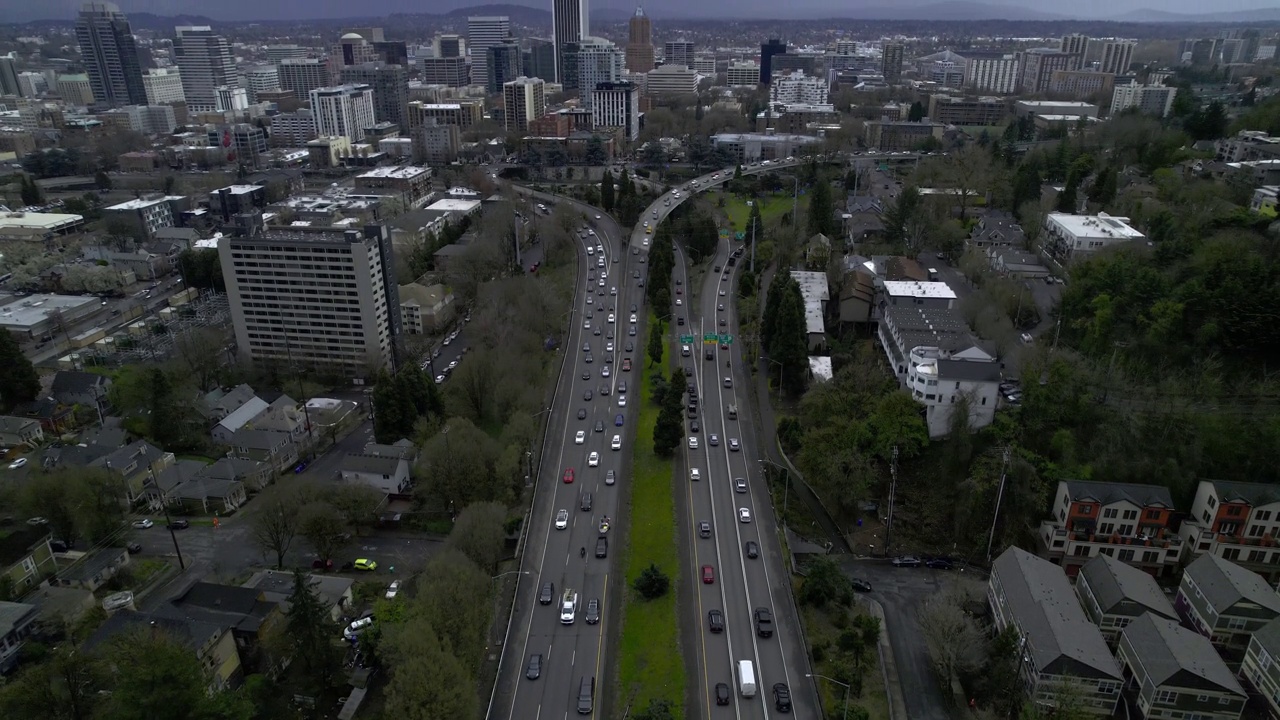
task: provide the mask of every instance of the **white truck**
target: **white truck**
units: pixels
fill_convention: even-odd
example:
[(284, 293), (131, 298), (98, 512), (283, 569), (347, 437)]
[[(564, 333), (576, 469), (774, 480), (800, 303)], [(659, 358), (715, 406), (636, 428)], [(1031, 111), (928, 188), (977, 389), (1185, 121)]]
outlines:
[(752, 661), (746, 660), (742, 660), (738, 662), (738, 672), (740, 687), (740, 694), (745, 698), (749, 698), (754, 697), (757, 693), (757, 685)]
[(562, 596), (560, 618), (561, 623), (566, 625), (573, 624), (575, 621), (578, 608), (578, 594), (573, 589), (565, 589)]

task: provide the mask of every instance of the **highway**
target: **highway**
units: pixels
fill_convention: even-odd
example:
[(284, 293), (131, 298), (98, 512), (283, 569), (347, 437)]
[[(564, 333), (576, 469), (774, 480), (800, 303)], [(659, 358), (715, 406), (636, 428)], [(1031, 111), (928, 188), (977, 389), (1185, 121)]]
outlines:
[[(643, 324), (630, 322), (633, 303), (637, 320), (644, 318), (643, 293), (631, 274), (648, 270), (642, 254), (627, 253), (623, 233), (611, 217), (578, 202), (515, 188), (539, 202), (567, 204), (583, 212), (594, 235), (576, 236), (581, 248), (570, 331), (562, 349), (565, 355), (539, 466), (516, 594), (494, 696), (487, 717), (514, 720), (578, 717), (609, 717), (602, 703), (608, 696), (605, 673), (610, 625), (619, 621), (615, 606), (620, 593), (614, 559), (618, 551), (611, 544), (599, 558), (600, 521), (621, 516), (619, 498), (628, 481), (635, 409), (623, 387), (635, 388), (639, 373), (622, 370), (625, 357), (643, 368)], [(578, 609), (573, 624), (561, 624), (560, 599), (566, 588), (578, 593)], [(596, 678), (591, 712), (579, 713), (579, 689), (583, 677)], [(532, 655), (542, 655), (541, 676), (529, 680), (525, 673)], [(600, 601), (600, 623), (588, 624), (585, 617), (589, 601)], [(552, 602), (543, 605), (539, 599), (544, 583), (553, 583)], [(564, 529), (555, 528), (561, 509), (566, 516)], [(616, 526), (602, 536), (608, 543), (618, 534)], [(585, 495), (591, 495), (590, 509), (583, 509)], [(615, 473), (615, 484), (607, 484), (608, 472)], [(590, 466), (591, 454), (598, 456), (598, 466)], [(613, 449), (615, 435), (620, 449)], [(572, 482), (565, 481), (572, 469)]]
[[(747, 396), (751, 383), (738, 344), (723, 337), (704, 343), (704, 336), (736, 335), (735, 272), (742, 264), (727, 265), (735, 242), (722, 242), (715, 257), (694, 269), (677, 246), (672, 293), (672, 318), (685, 317), (685, 326), (672, 319), (673, 354), (698, 391), (696, 418), (685, 417), (686, 440), (682, 443), (680, 473), (686, 492), (679, 521), (682, 545), (691, 549), (684, 560), (686, 577), (681, 603), (693, 607), (699, 633), (695, 644), (698, 699), (702, 717), (767, 718), (787, 716), (776, 708), (772, 689), (777, 682), (787, 685), (792, 697), (792, 714), (801, 717), (820, 717), (812, 681), (805, 677), (808, 667), (778, 533), (755, 446), (756, 434)], [(690, 195), (731, 178), (733, 170), (709, 174), (673, 190), (681, 195), (663, 196), (644, 212), (644, 221), (660, 221)], [(743, 659), (752, 662), (757, 688), (755, 697), (743, 697), (737, 667)], [(764, 607), (773, 617), (773, 636), (763, 638), (756, 632), (755, 609)], [(632, 235), (632, 247), (647, 247), (649, 236), (641, 225)], [(715, 609), (723, 615), (723, 632), (712, 632), (708, 614)], [(717, 705), (716, 686), (722, 682), (729, 687), (728, 706)], [(703, 582), (704, 566), (711, 566), (714, 582)], [(757, 544), (757, 558), (747, 557), (748, 542)], [(744, 172), (766, 172), (773, 165), (744, 168)], [(710, 537), (704, 537), (702, 523), (710, 523)], [(751, 521), (743, 522), (739, 515), (745, 508)], [(699, 481), (691, 480), (691, 470), (698, 469)], [(729, 406), (737, 408), (736, 418), (729, 417)], [(693, 433), (692, 420), (701, 426)]]

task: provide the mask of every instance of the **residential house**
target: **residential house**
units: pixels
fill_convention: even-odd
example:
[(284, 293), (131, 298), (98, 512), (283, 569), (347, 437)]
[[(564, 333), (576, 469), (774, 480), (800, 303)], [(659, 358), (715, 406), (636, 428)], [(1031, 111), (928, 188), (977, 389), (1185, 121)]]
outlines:
[(1148, 613), (1141, 616), (1123, 630), (1117, 650), (1117, 657), (1123, 668), (1127, 688), (1131, 688), (1141, 717), (1150, 720), (1170, 718), (1194, 718), (1198, 720), (1239, 720), (1242, 716), (1248, 697), (1232, 672), (1203, 635), (1182, 627), (1175, 621)]
[(1044, 224), (1044, 230), (1040, 242), (1048, 253), (1063, 264), (1091, 257), (1099, 251), (1138, 240), (1145, 240), (1145, 236), (1129, 224), (1129, 218), (1112, 216), (1102, 212), (1095, 216), (1060, 213), (1047, 214)]
[(987, 594), (996, 627), (1001, 631), (1012, 626), (1018, 635), (1022, 649), (1018, 671), (1025, 691), (1033, 702), (1041, 707), (1056, 708), (1060, 691), (1069, 684), (1083, 711), (1109, 718), (1118, 708), (1123, 676), (1099, 629), (1090, 622), (1075, 599), (1070, 583), (1060, 567), (1017, 548), (1009, 548), (993, 563)]
[(247, 426), (251, 421), (270, 406), (266, 401), (255, 395), (217, 421), (211, 432), (214, 441), (223, 444), (230, 444), (234, 434)]
[(839, 296), (839, 318), (841, 323), (866, 323), (870, 321), (872, 310), (875, 306), (876, 284), (876, 276), (870, 260), (860, 256), (850, 255), (843, 258), (843, 276), (841, 280)]
[(248, 500), (244, 483), (235, 477), (227, 477), (228, 470), (234, 471), (234, 462), (225, 458), (212, 464), (191, 460), (180, 460), (156, 474), (148, 480), (146, 493), (147, 501), (154, 512), (177, 506), (185, 513), (223, 515), (232, 514)]
[(343, 460), (340, 469), (342, 480), (349, 483), (361, 483), (369, 485), (388, 495), (407, 493), (412, 486), (411, 473), (413, 464), (417, 457), (417, 450), (411, 441), (402, 440), (392, 445), (370, 443), (359, 453), (348, 453)]
[(216, 389), (206, 394), (201, 400), (199, 407), (201, 411), (210, 422), (217, 423), (237, 410), (247, 402), (256, 397), (256, 392), (248, 384), (242, 384), (233, 388), (227, 389)]
[(1185, 543), (1170, 529), (1175, 509), (1170, 491), (1162, 486), (1138, 484), (1083, 481), (1059, 481), (1050, 518), (1042, 521), (1039, 534), (1041, 545), (1040, 554), (1056, 564), (1061, 564), (1069, 577), (1074, 577), (1082, 566), (1095, 556), (1109, 555), (1159, 577), (1173, 574), (1178, 568)]
[(249, 420), (244, 429), (264, 430), (285, 432), (296, 442), (302, 443), (307, 440), (308, 428), (306, 412), (300, 404), (287, 395), (282, 394), (270, 401), (266, 408)]
[(37, 606), (38, 610), (37, 626), (42, 630), (47, 629), (51, 631), (60, 632), (74, 625), (88, 612), (101, 605), (92, 592), (82, 588), (73, 588), (41, 584), (22, 596), (24, 600)]
[(9, 448), (24, 446), (34, 447), (43, 441), (44, 435), (43, 429), (38, 419), (10, 416), (0, 416), (0, 447)]
[(18, 660), (18, 652), (32, 631), (39, 614), (37, 606), (25, 603), (0, 601), (0, 674), (6, 674), (16, 667)]
[(197, 581), (157, 612), (172, 617), (184, 617), (230, 628), (241, 661), (260, 671), (262, 640), (285, 619), (279, 602), (266, 599), (264, 592), (259, 589)]
[(826, 346), (825, 319), (826, 307), (830, 297), (828, 279), (825, 272), (816, 272), (791, 270), (791, 276), (799, 285), (804, 305), (808, 349), (812, 353)]
[(1280, 618), (1269, 622), (1251, 635), (1239, 674), (1248, 681), (1266, 703), (1271, 719), (1280, 718), (1280, 659)]
[(85, 552), (70, 550), (60, 555), (71, 563), (69, 567), (59, 568), (56, 578), (51, 579), (50, 583), (65, 587), (82, 588), (96, 593), (122, 568), (131, 564), (131, 556), (125, 548), (103, 547)]
[(1075, 593), (1083, 609), (1092, 622), (1099, 627), (1105, 639), (1112, 645), (1119, 639), (1120, 632), (1137, 618), (1148, 613), (1177, 622), (1178, 616), (1172, 605), (1150, 574), (1122, 562), (1104, 553), (1092, 559), (1082, 567), (1076, 579)]
[(51, 397), (41, 397), (29, 402), (20, 403), (12, 409), (12, 416), (36, 420), (41, 426), (44, 432), (55, 435), (60, 435), (75, 428), (76, 424), (75, 406), (63, 404)]
[(275, 476), (273, 468), (266, 463), (246, 458), (224, 457), (205, 467), (201, 472), (207, 479), (223, 481), (236, 481), (242, 484), (246, 492), (256, 492), (264, 489), (271, 483)]
[(93, 461), (90, 466), (104, 468), (119, 475), (125, 480), (128, 504), (133, 504), (143, 497), (148, 478), (174, 464), (176, 460), (174, 454), (155, 447), (145, 440), (138, 440)]
[[(305, 577), (329, 611), (331, 619), (336, 621), (354, 608), (353, 580), (338, 576), (307, 574)], [(274, 570), (263, 570), (254, 574), (242, 587), (256, 589), (262, 592), (263, 599), (280, 603), (282, 612), (287, 612), (289, 599), (293, 593), (294, 585), (294, 573)]]
[(146, 632), (160, 633), (182, 644), (194, 653), (209, 678), (209, 692), (213, 692), (238, 687), (243, 678), (243, 671), (233, 634), (229, 626), (200, 620), (169, 617), (163, 614), (124, 610), (111, 615), (86, 642), (82, 648), (90, 651), (118, 636), (127, 636), (131, 633)]
[(973, 227), (967, 240), (968, 246), (979, 249), (998, 248), (1004, 248), (1023, 249), (1027, 247), (1027, 238), (1025, 233), (1014, 217), (1007, 213), (992, 211), (983, 215), (977, 224)]
[(842, 223), (845, 236), (853, 244), (874, 240), (883, 237), (886, 228), (883, 222), (884, 206), (880, 196), (862, 196), (850, 194), (846, 200), (846, 211), (842, 216)]
[(7, 577), (12, 584), (15, 594), (22, 594), (58, 570), (53, 551), (50, 545), (51, 535), (46, 525), (17, 524), (6, 533), (0, 533), (0, 576)]
[(112, 383), (110, 378), (102, 374), (63, 370), (55, 374), (51, 388), (51, 396), (62, 405), (79, 405), (96, 409), (103, 407), (108, 403), (107, 395)]
[(805, 245), (805, 266), (810, 270), (825, 272), (832, 253), (832, 241), (825, 234), (819, 233), (811, 237)]
[(1042, 279), (1050, 274), (1049, 270), (1034, 253), (1030, 253), (1014, 247), (1004, 247), (994, 246), (986, 249), (985, 253), (989, 264), (992, 270), (1005, 276), (1024, 280), (1031, 279)]
[(1250, 635), (1280, 615), (1280, 595), (1260, 576), (1216, 555), (1206, 554), (1186, 566), (1174, 603), (1176, 609), (1184, 623), (1209, 638), (1215, 645), (1225, 649), (1243, 650), (1248, 644)]
[(1280, 579), (1280, 487), (1271, 484), (1200, 480), (1189, 515), (1182, 522), (1177, 532), (1186, 542), (1190, 556), (1212, 554), (1241, 565), (1262, 575), (1272, 583)]
[(44, 449), (42, 464), (45, 469), (93, 466), (96, 462), (114, 453), (127, 444), (129, 434), (123, 428), (113, 425), (113, 421), (118, 419), (108, 417), (105, 425), (92, 428), (81, 433), (78, 444), (63, 444), (59, 447), (50, 446)]
[(299, 447), (289, 433), (276, 430), (265, 430), (243, 429), (236, 432), (230, 440), (229, 457), (257, 461), (268, 465), (274, 473), (279, 474), (292, 467), (297, 463), (299, 456)]

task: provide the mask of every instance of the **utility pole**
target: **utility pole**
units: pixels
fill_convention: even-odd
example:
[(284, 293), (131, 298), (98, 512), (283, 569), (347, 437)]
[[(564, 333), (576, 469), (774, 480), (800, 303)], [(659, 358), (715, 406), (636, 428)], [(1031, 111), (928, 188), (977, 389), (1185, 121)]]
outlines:
[(893, 527), (894, 510), (896, 497), (896, 490), (898, 459), (898, 446), (894, 445), (892, 449), (891, 464), (890, 468), (891, 476), (886, 533), (884, 548), (885, 556), (888, 557), (890, 552), (891, 535)]
[(751, 252), (750, 269), (753, 276), (755, 275), (756, 236), (756, 228), (757, 224), (754, 220), (754, 214), (749, 215), (749, 221), (751, 224), (751, 229), (752, 233), (751, 238)]
[(990, 530), (986, 556), (989, 565), (991, 560), (994, 537), (1007, 476), (1007, 471), (1010, 459), (1010, 450), (1006, 447), (1003, 451), (1003, 459), (1001, 475), (991, 529)]

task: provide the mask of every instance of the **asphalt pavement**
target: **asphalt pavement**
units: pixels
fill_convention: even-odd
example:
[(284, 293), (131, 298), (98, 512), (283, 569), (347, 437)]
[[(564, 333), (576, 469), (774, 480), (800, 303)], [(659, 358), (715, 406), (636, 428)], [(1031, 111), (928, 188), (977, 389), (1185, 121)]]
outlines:
[[(639, 325), (630, 322), (632, 302), (637, 304), (637, 319), (643, 316), (643, 294), (630, 276), (633, 261), (642, 272), (648, 267), (622, 250), (623, 234), (613, 219), (588, 206), (555, 196), (536, 194), (538, 198), (571, 205), (586, 215), (591, 235), (574, 235), (582, 247), (570, 331), (563, 347), (563, 363), (538, 473), (517, 590), (496, 689), (488, 717), (518, 720), (578, 715), (578, 691), (583, 677), (596, 679), (592, 709), (584, 717), (607, 717), (607, 657), (610, 626), (619, 619), (614, 609), (619, 592), (614, 569), (622, 495), (629, 480), (630, 443), (634, 442), (634, 406), (623, 403), (622, 382), (634, 387), (638, 375), (621, 370), (624, 357), (641, 366), (643, 334)], [(567, 589), (577, 593), (579, 607), (572, 623), (561, 623), (560, 600)], [(600, 602), (600, 624), (588, 624), (584, 617), (587, 604), (594, 599)], [(525, 678), (529, 657), (540, 653), (543, 661), (539, 678)], [(551, 602), (543, 605), (538, 598), (544, 584), (552, 584)], [(601, 532), (601, 521), (607, 517), (613, 522), (607, 532)], [(557, 529), (557, 515), (564, 510), (564, 529)], [(615, 472), (616, 484), (606, 484), (607, 472)]]

